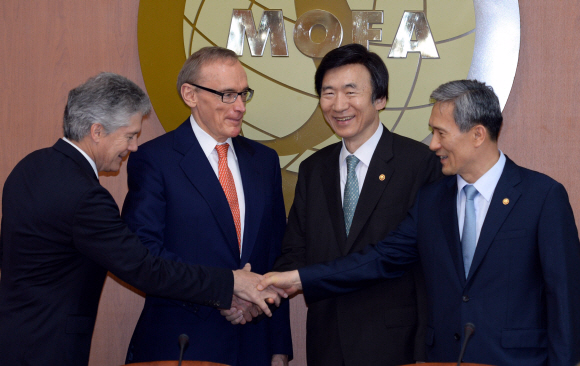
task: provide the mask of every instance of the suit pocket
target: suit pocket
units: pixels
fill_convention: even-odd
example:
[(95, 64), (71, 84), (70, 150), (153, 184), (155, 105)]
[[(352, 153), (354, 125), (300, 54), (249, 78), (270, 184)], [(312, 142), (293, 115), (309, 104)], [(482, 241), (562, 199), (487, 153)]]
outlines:
[(92, 334), (94, 326), (95, 319), (91, 317), (78, 315), (68, 315), (66, 322), (66, 334)]
[(417, 322), (417, 311), (415, 307), (408, 307), (406, 308), (396, 308), (386, 309), (385, 318), (385, 324), (387, 328), (393, 328), (415, 326)]
[(501, 345), (505, 348), (547, 348), (547, 329), (503, 329), (501, 337)]
[(526, 231), (525, 229), (521, 229), (519, 230), (501, 231), (497, 233), (494, 239), (495, 240), (503, 240), (514, 239), (524, 237), (526, 236)]

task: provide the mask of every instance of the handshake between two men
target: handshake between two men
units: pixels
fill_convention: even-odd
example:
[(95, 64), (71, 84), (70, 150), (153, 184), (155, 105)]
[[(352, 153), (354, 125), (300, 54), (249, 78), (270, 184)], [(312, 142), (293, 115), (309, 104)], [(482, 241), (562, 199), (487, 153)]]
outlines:
[(230, 310), (221, 310), (221, 314), (234, 325), (239, 324), (244, 324), (264, 313), (269, 317), (273, 315), (267, 304), (280, 305), (281, 298), (286, 298), (291, 295), (302, 289), (299, 275), (297, 270), (285, 272), (271, 272), (264, 275), (259, 275), (251, 272), (251, 266), (248, 262), (242, 270), (233, 271), (234, 275), (234, 294)]

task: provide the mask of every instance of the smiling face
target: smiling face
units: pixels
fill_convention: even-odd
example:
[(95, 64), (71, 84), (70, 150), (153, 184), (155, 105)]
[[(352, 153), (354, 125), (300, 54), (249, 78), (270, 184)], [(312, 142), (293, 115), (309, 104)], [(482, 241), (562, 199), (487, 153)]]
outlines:
[(128, 126), (122, 127), (106, 135), (100, 127), (100, 136), (94, 152), (94, 159), (98, 171), (111, 172), (115, 172), (119, 170), (123, 159), (131, 152), (137, 151), (138, 147), (137, 142), (139, 134), (141, 130), (143, 117), (140, 113), (136, 113), (130, 117), (130, 122)]
[(476, 143), (472, 130), (462, 133), (456, 123), (453, 115), (454, 105), (449, 102), (442, 103), (438, 102), (433, 106), (429, 122), (429, 126), (433, 129), (433, 134), (429, 149), (434, 150), (441, 161), (443, 174), (448, 175), (460, 174), (467, 182), (473, 183), (480, 176), (474, 176), (477, 166)]
[(343, 138), (348, 150), (353, 153), (373, 135), (377, 129), (380, 122), (379, 113), (386, 105), (386, 98), (381, 98), (372, 103), (372, 88), (370, 74), (366, 67), (360, 64), (351, 64), (328, 70), (325, 74), (322, 83), (320, 101), (320, 105), (326, 120), (337, 135)]
[[(201, 128), (218, 142), (225, 142), (228, 138), (237, 136), (241, 130), (243, 116), (246, 110), (245, 104), (239, 96), (233, 104), (224, 103), (219, 95), (186, 84), (182, 87), (182, 93), (189, 93), (191, 99), (184, 96), (184, 100), (191, 108), (192, 114), (195, 120)], [(221, 92), (241, 92), (249, 88), (245, 71), (239, 61), (225, 60), (219, 60), (202, 66), (200, 72), (201, 77), (194, 82), (201, 86)]]

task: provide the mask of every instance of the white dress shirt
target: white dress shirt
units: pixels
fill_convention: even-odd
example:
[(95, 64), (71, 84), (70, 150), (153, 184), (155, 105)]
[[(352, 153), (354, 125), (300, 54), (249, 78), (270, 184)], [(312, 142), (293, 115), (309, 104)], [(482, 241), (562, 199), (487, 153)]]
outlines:
[[(476, 215), (476, 243), (478, 242), (483, 224), (490, 205), (491, 200), (496, 187), (504, 168), (506, 160), (505, 155), (500, 150), (500, 156), (496, 164), (473, 184), (479, 193), (474, 199), (474, 203)], [(457, 211), (460, 239), (462, 235), (465, 216), (465, 208), (466, 196), (463, 187), (469, 184), (459, 175), (457, 175), (457, 184), (458, 188), (457, 199)]]
[(241, 238), (240, 243), (240, 256), (243, 248), (243, 238), (245, 219), (245, 201), (242, 181), (238, 161), (232, 142), (231, 137), (222, 143), (217, 142), (216, 140), (199, 127), (193, 116), (190, 116), (191, 124), (195, 135), (214, 172), (219, 180), (219, 158), (216, 148), (215, 150), (216, 145), (220, 145), (225, 143), (229, 144), (228, 152), (227, 156), (228, 160), (228, 166), (232, 174), (234, 181), (238, 198), (240, 216), (241, 230), (240, 234)]
[[(361, 192), (370, 162), (383, 132), (383, 126), (381, 122), (379, 125), (375, 133), (362, 145), (353, 153), (359, 160), (359, 162), (355, 170), (358, 180), (359, 194)], [(347, 169), (346, 158), (351, 154), (346, 147), (343, 138), (343, 143), (339, 158), (340, 176), (341, 200), (344, 201), (344, 193), (347, 176)]]
[(92, 167), (98, 179), (98, 172), (96, 167), (96, 163), (80, 148), (65, 137), (62, 137), (62, 139), (71, 145), (81, 153), (88, 161)]

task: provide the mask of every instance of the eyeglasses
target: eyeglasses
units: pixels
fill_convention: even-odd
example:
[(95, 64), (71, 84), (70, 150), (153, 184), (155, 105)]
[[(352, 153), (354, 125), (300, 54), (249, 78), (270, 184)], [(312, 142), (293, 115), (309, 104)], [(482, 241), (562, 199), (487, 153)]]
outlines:
[(245, 103), (251, 100), (254, 94), (254, 90), (248, 88), (248, 89), (238, 93), (234, 92), (221, 92), (192, 83), (186, 83), (201, 89), (212, 93), (221, 96), (221, 98), (223, 103), (231, 104), (236, 101), (238, 96), (241, 96), (241, 100)]

